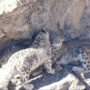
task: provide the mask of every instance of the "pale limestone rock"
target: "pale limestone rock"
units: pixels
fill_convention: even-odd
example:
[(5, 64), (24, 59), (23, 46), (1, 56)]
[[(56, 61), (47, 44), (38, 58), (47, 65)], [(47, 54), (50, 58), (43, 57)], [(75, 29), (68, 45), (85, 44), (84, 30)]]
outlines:
[(86, 79), (85, 80), (90, 87), (90, 78)]
[(79, 85), (79, 82), (77, 78), (76, 78), (71, 74), (67, 75), (66, 77), (59, 81), (46, 86), (40, 88), (37, 90), (67, 90), (67, 88), (70, 90), (84, 90), (85, 88), (86, 87), (82, 84)]
[(0, 14), (7, 13), (12, 11), (16, 8), (17, 8), (18, 1), (20, 4), (20, 0), (0, 0)]

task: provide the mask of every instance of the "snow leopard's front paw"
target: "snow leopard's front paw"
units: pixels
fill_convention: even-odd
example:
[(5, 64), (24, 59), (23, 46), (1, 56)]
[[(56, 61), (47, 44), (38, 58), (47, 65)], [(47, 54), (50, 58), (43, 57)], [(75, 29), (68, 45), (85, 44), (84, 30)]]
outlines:
[(23, 87), (27, 90), (33, 90), (34, 89), (34, 85), (32, 84), (24, 84)]

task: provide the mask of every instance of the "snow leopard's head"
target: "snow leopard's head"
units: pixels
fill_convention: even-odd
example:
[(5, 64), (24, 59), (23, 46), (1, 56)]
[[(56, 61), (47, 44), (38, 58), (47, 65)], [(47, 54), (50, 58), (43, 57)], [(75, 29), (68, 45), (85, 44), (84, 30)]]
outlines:
[(33, 43), (33, 44), (37, 44), (39, 46), (37, 47), (42, 47), (43, 48), (48, 47), (50, 44), (49, 36), (49, 32), (46, 31), (42, 29), (42, 30), (38, 32)]

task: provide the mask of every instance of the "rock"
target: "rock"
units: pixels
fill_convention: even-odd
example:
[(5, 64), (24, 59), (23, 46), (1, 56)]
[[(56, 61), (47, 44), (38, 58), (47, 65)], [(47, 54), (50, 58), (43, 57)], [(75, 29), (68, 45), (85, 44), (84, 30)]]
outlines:
[(13, 11), (16, 7), (17, 9), (17, 5), (20, 0), (12, 0), (14, 1), (8, 0), (1, 0), (0, 3), (0, 14), (3, 14), (4, 12), (7, 13)]
[(89, 78), (85, 80), (90, 87), (90, 78)]
[[(6, 38), (18, 40), (27, 38), (31, 38), (33, 34), (34, 33), (38, 31), (39, 29), (44, 28), (49, 31), (52, 31), (59, 35), (60, 35), (60, 30), (58, 30), (58, 28), (57, 24), (59, 23), (60, 26), (59, 29), (64, 27), (65, 23), (69, 26), (73, 28), (70, 28), (72, 29), (66, 28), (68, 31), (69, 32), (65, 34), (71, 33), (70, 34), (72, 39), (73, 38), (78, 37), (86, 31), (82, 29), (84, 28), (78, 28), (78, 26), (86, 27), (87, 22), (86, 21), (84, 25), (82, 23), (83, 18), (85, 21), (89, 20), (87, 19), (88, 18), (84, 19), (84, 16), (86, 13), (87, 12), (85, 9), (85, 7), (89, 8), (89, 5), (86, 4), (85, 0), (71, 1), (73, 0), (56, 0), (58, 1), (51, 0), (47, 1), (47, 0), (42, 1), (38, 0), (12, 0), (14, 1), (8, 0), (1, 0), (0, 3), (0, 26), (1, 32), (2, 32), (8, 37)], [(76, 17), (76, 16), (78, 12), (78, 17)], [(88, 36), (85, 37), (89, 38)], [(2, 36), (1, 34), (0, 37)], [(63, 36), (64, 37), (67, 35)], [(85, 13), (83, 13), (85, 11)], [(88, 31), (89, 33), (89, 30)]]
[(86, 87), (82, 84), (79, 84), (79, 82), (77, 78), (76, 78), (71, 74), (67, 75), (66, 77), (59, 81), (46, 86), (40, 88), (37, 90), (68, 90), (66, 89), (71, 90), (84, 90), (85, 88)]

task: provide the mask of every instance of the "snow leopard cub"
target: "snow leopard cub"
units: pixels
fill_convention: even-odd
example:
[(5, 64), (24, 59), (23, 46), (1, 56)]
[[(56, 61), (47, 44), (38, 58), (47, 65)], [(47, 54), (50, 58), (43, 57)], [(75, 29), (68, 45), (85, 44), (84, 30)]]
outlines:
[(53, 74), (56, 72), (54, 71), (56, 70), (52, 69), (52, 61), (51, 57), (52, 59), (51, 50), (51, 44), (49, 40), (49, 33), (47, 31), (41, 30), (36, 36), (36, 37), (32, 45), (33, 46), (26, 49), (21, 50), (15, 53), (10, 57), (8, 61), (0, 70), (0, 88), (7, 86), (8, 82), (12, 79), (12, 77), (16, 75), (17, 73), (21, 75), (20, 76), (21, 84), (22, 84), (28, 80), (31, 73), (33, 71), (39, 67), (40, 66), (44, 65), (48, 73)]
[(79, 53), (78, 58), (82, 65), (82, 68), (74, 66), (73, 69), (73, 71), (76, 71), (81, 72), (81, 75), (83, 79), (85, 79), (84, 74), (85, 73), (86, 73), (90, 72), (90, 45), (85, 45), (87, 46), (83, 46), (79, 48)]

